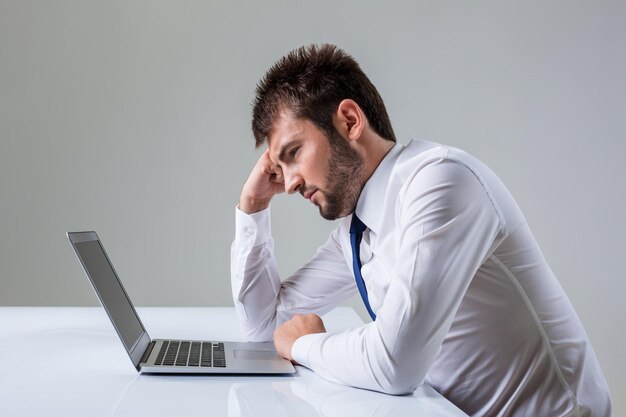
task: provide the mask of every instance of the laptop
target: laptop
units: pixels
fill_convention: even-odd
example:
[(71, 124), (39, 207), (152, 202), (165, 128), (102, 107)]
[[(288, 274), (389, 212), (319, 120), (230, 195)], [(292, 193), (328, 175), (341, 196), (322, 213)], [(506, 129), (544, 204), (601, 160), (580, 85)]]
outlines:
[(143, 325), (132, 303), (112, 265), (96, 232), (95, 231), (66, 233), (87, 276), (110, 319), (135, 368), (141, 373), (178, 374), (293, 374), (295, 370), (290, 361), (282, 358), (278, 355), (272, 343), (181, 340), (151, 339)]

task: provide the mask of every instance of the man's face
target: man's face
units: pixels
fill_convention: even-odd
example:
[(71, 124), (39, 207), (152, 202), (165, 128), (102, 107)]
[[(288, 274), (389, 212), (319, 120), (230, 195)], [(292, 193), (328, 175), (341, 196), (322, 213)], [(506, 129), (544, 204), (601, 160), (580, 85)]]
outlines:
[(288, 113), (282, 113), (277, 119), (268, 136), (270, 158), (284, 178), (286, 191), (290, 193), (299, 192), (318, 207), (322, 217), (331, 220), (345, 216), (353, 212), (364, 184), (363, 159), (336, 130), (330, 138), (307, 119), (297, 119)]

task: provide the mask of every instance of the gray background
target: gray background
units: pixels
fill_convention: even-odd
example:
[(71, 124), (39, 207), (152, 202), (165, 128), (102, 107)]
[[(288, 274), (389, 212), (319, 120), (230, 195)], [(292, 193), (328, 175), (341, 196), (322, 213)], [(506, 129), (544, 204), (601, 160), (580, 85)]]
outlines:
[[(626, 256), (624, 178), (626, 115), (626, 5), (624, 1), (476, 2), (365, 2), (243, 1), (215, 2), (133, 1), (0, 1), (0, 305), (84, 306), (98, 303), (63, 234), (71, 230), (97, 230), (130, 294), (139, 306), (230, 306), (229, 249), (234, 233), (234, 211), (241, 187), (260, 152), (254, 150), (249, 122), (254, 86), (266, 69), (288, 50), (312, 42), (335, 42), (356, 57), (384, 97), (400, 142), (419, 137), (461, 147), (482, 159), (500, 175), (519, 202), (549, 262), (565, 288), (586, 327), (612, 389), (617, 415), (625, 414), (625, 283), (622, 265)], [(273, 204), (273, 224), (281, 273), (287, 274), (306, 261), (335, 225), (321, 219), (314, 207), (298, 197), (279, 196)], [(363, 312), (358, 299), (349, 302)]]

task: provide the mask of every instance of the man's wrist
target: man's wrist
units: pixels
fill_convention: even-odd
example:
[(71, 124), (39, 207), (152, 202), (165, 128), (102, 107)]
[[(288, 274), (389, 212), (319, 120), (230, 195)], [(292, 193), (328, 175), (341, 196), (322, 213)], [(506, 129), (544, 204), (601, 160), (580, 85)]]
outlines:
[(247, 214), (251, 214), (259, 212), (268, 208), (270, 203), (271, 199), (265, 199), (261, 200), (246, 196), (242, 196), (240, 199), (239, 209)]
[(271, 238), (270, 207), (255, 213), (245, 213), (238, 205), (235, 211), (235, 241), (240, 245), (254, 247), (268, 242)]
[(290, 353), (292, 360), (298, 364), (308, 367), (311, 366), (309, 358), (309, 352), (313, 345), (323, 338), (328, 334), (324, 333), (313, 333), (311, 334), (303, 335), (297, 338), (292, 344)]

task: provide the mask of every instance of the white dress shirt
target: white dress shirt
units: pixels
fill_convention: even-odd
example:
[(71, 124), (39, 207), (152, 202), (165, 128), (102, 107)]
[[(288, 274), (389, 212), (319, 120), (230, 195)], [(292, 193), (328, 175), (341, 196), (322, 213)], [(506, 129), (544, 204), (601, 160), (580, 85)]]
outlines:
[[(477, 416), (611, 416), (611, 402), (608, 387), (588, 338), (568, 298), (546, 262), (516, 202), (497, 176), (477, 159), (459, 149), (415, 139), (407, 147), (399, 144), (392, 148), (363, 187), (355, 212), (367, 226), (360, 247), (362, 273), (376, 321), (348, 331), (307, 335), (297, 339), (292, 348), (293, 359), (327, 379), (342, 384), (394, 394), (408, 393), (425, 381), (469, 415)], [(271, 340), (275, 327), (297, 313), (323, 314), (358, 291), (352, 271), (352, 251), (349, 237), (350, 215), (343, 219), (310, 261), (282, 283), (274, 261), (269, 209), (250, 215), (236, 209), (236, 236), (231, 251), (231, 268), (234, 303), (245, 335), (251, 340)]]

